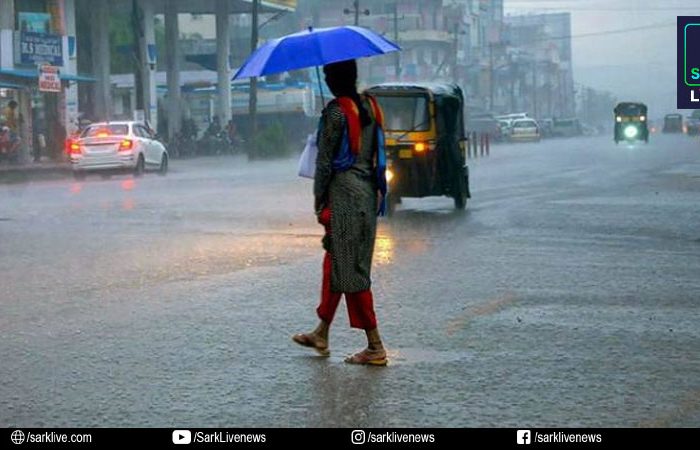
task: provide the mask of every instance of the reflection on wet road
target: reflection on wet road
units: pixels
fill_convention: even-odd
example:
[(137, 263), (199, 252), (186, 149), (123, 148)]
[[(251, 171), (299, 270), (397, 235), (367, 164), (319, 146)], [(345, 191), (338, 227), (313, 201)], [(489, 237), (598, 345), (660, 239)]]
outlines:
[(654, 136), (649, 146), (617, 147), (604, 137), (494, 147), (490, 158), (470, 161), (473, 197), (464, 213), (456, 211), (448, 198), (404, 199), (393, 218), (380, 220), (374, 262), (374, 289), (381, 330), (389, 349), (390, 365), (385, 369), (345, 366), (342, 358), (364, 346), (363, 333), (349, 329), (345, 307), (340, 308), (330, 336), (331, 358), (319, 358), (290, 343), (291, 334), (313, 328), (319, 292), (322, 230), (312, 213), (311, 182), (296, 177), (296, 161), (248, 162), (241, 158), (214, 158), (172, 162), (169, 176), (137, 179), (126, 176), (0, 185), (0, 283), (2, 287), (0, 323), (0, 423), (9, 426), (249, 426), (315, 426), (370, 427), (395, 426), (696, 426), (700, 421), (699, 299), (700, 285), (700, 150), (697, 141), (681, 136)]

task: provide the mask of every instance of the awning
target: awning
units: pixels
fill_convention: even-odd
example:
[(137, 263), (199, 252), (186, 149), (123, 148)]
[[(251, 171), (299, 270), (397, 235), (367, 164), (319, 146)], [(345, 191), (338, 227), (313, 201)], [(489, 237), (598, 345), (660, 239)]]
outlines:
[[(38, 78), (38, 69), (0, 69), (0, 75), (11, 76), (21, 78)], [(83, 75), (79, 75), (65, 74), (61, 73), (60, 76), (61, 81), (95, 82), (97, 80), (95, 78)]]
[(0, 88), (5, 89), (22, 89), (23, 87), (24, 86), (20, 85), (3, 81), (4, 80), (0, 80)]

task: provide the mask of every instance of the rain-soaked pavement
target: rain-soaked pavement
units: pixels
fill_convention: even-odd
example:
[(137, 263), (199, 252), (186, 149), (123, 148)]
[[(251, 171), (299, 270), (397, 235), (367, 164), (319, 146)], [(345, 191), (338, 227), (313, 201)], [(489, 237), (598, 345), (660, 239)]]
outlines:
[(295, 177), (295, 160), (251, 163), (239, 158), (174, 161), (169, 176), (89, 178), (85, 181), (59, 180), (0, 186), (0, 426), (316, 427), (447, 426), (453, 427), (520, 426), (699, 426), (700, 410), (700, 141), (683, 136), (655, 136), (649, 146), (614, 146), (608, 136), (493, 147), (492, 157), (471, 161), (473, 197), (465, 213), (456, 213), (449, 198), (406, 200), (393, 218), (381, 222), (377, 244), (374, 276), (378, 318), (392, 360), (387, 368), (347, 366), (342, 357), (363, 347), (363, 333), (350, 329), (342, 305), (331, 335), (332, 357), (322, 359), (291, 343), (290, 335), (314, 327), (321, 259), (320, 230), (311, 213), (310, 181)]

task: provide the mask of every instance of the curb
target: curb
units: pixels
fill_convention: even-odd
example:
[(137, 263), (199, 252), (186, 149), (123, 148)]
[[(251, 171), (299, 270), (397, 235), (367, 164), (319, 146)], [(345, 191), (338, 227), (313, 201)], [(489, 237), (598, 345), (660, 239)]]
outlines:
[(68, 177), (72, 175), (72, 169), (70, 165), (62, 165), (42, 166), (36, 166), (0, 167), (0, 184), (4, 184), (21, 183), (29, 181), (50, 180), (60, 179)]

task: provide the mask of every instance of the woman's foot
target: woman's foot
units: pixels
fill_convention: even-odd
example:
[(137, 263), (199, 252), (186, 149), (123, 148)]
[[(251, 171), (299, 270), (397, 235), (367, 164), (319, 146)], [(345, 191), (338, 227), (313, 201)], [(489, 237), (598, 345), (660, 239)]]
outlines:
[(386, 356), (386, 352), (384, 349), (372, 350), (367, 348), (346, 358), (345, 362), (350, 364), (367, 365), (383, 366), (387, 365), (388, 361)]
[(327, 341), (314, 333), (309, 333), (307, 334), (301, 333), (292, 336), (292, 340), (298, 344), (307, 347), (313, 348), (319, 355), (324, 356), (329, 356), (330, 352)]

